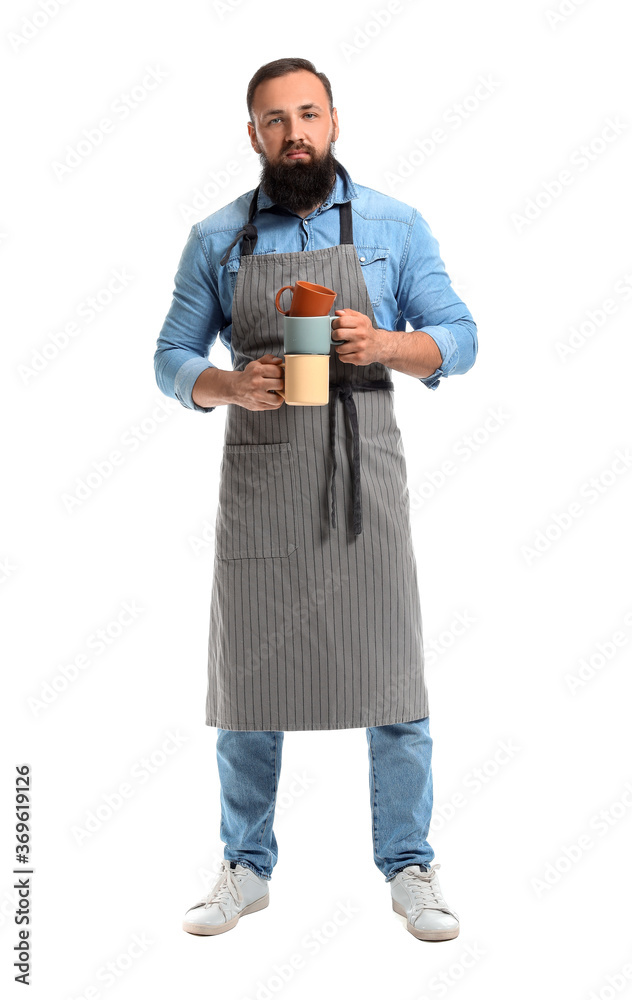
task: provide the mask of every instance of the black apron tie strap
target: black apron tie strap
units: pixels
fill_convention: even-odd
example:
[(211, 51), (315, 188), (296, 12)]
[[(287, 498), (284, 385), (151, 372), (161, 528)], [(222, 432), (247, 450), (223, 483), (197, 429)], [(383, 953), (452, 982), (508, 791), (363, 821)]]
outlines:
[(256, 226), (248, 221), (237, 234), (235, 238), (228, 248), (223, 256), (220, 260), (220, 265), (225, 265), (233, 248), (243, 236), (244, 241), (242, 253), (251, 254), (255, 248), (258, 237)]
[(353, 443), (352, 466), (353, 506), (353, 530), (356, 535), (362, 533), (362, 511), (361, 488), (360, 453), (359, 429), (356, 406), (353, 397), (353, 388), (361, 390), (386, 389), (394, 390), (394, 383), (388, 379), (361, 382), (332, 383), (329, 388), (335, 390), (330, 405), (330, 443), (333, 461), (332, 466), (331, 493), (332, 502), (331, 507), (331, 521), (332, 527), (336, 527), (336, 489), (335, 476), (337, 465), (335, 446), (336, 434), (336, 401), (338, 395), (342, 398), (351, 423)]

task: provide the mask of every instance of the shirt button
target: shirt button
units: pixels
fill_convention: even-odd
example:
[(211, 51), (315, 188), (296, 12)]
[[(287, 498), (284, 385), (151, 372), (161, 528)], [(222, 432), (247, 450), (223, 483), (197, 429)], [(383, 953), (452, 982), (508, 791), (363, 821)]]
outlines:
[(363, 256), (362, 256), (358, 259), (363, 262), (367, 259)]

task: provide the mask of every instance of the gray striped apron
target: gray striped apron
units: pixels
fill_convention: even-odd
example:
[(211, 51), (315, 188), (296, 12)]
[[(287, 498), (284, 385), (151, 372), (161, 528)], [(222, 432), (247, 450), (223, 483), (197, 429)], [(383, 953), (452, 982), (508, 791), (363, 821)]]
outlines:
[[(362, 367), (342, 362), (332, 347), (330, 359), (330, 400), (328, 406), (282, 406), (272, 411), (254, 411), (228, 403), (216, 522), (208, 655), (207, 725), (233, 730), (318, 730), (376, 726), (421, 719), (428, 715), (417, 570), (411, 535), (406, 467), (400, 432), (395, 419), (390, 369), (377, 362)], [(255, 255), (257, 188), (250, 204), (249, 219), (221, 260), (225, 263), (237, 241), (243, 237), (232, 307), (233, 368), (238, 370), (267, 353), (283, 357), (283, 323), (273, 301), (278, 287), (306, 279), (337, 290), (336, 308), (350, 308), (366, 314), (377, 325), (353, 239), (351, 202), (340, 204), (340, 245), (318, 250)]]

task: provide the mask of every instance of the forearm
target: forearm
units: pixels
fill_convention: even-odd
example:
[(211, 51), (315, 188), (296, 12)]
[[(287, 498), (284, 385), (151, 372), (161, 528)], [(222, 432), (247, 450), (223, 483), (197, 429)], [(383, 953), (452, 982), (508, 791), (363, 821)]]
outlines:
[(384, 345), (380, 360), (385, 366), (418, 378), (426, 378), (433, 374), (442, 363), (442, 355), (434, 339), (428, 334), (423, 331), (392, 331), (380, 330), (380, 342)]
[(234, 398), (234, 392), (236, 381), (242, 373), (238, 371), (229, 371), (214, 367), (203, 371), (195, 381), (192, 392), (193, 401), (199, 406), (210, 407), (231, 403)]

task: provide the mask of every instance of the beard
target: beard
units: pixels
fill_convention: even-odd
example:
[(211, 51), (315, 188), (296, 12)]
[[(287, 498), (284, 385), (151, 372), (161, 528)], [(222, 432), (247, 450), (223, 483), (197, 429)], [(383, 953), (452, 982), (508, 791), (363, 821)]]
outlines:
[[(313, 149), (305, 147), (310, 154), (308, 159), (288, 160), (282, 153), (277, 163), (271, 163), (263, 153), (259, 154), (262, 167), (260, 181), (263, 190), (274, 202), (294, 212), (299, 212), (313, 209), (324, 201), (335, 183), (336, 173), (335, 143), (332, 141), (322, 157), (317, 157)], [(292, 146), (287, 149), (301, 148)]]

